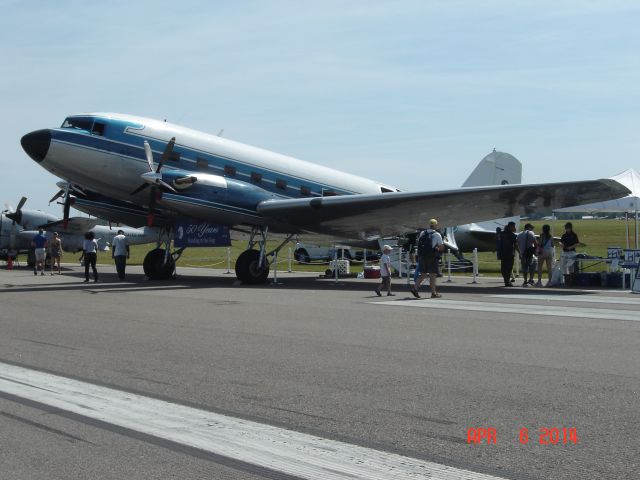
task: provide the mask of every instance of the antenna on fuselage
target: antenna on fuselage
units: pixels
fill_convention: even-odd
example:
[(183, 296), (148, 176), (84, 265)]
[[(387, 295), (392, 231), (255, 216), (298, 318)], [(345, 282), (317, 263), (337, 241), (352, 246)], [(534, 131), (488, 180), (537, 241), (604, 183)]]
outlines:
[(220, 130), (217, 135), (218, 137), (222, 137), (223, 131), (224, 133), (224, 128)]

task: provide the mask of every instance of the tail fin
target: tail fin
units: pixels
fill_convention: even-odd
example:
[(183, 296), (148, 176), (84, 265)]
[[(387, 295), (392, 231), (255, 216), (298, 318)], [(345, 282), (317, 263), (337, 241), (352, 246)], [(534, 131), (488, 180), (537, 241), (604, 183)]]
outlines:
[(522, 163), (510, 154), (502, 152), (498, 152), (494, 149), (491, 153), (483, 158), (461, 187), (469, 187), (514, 184), (520, 184), (522, 180)]

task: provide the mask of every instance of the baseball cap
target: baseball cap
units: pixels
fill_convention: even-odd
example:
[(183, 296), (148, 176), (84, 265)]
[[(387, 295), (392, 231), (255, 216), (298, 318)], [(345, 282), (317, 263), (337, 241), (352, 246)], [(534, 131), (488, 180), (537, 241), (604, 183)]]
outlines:
[(393, 248), (389, 245), (384, 245), (383, 247), (383, 251), (388, 250), (393, 250)]
[(437, 219), (433, 218), (431, 219), (430, 220), (430, 225), (437, 225), (438, 223)]

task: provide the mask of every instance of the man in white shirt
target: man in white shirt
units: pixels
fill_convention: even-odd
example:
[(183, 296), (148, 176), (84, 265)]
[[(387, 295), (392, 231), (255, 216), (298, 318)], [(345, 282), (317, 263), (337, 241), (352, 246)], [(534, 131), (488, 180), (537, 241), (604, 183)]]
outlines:
[(416, 298), (420, 298), (418, 291), (423, 280), (429, 275), (430, 280), (431, 298), (441, 298), (441, 294), (437, 293), (436, 287), (437, 277), (439, 270), (439, 255), (444, 249), (444, 243), (441, 235), (437, 230), (438, 223), (436, 219), (431, 219), (429, 228), (423, 231), (418, 238), (417, 242), (418, 246), (418, 254), (421, 258), (420, 263), (423, 270), (415, 284), (415, 286), (411, 288), (411, 292)]
[(112, 257), (115, 263), (118, 276), (120, 280), (124, 280), (125, 276), (126, 262), (130, 255), (129, 245), (123, 230), (119, 230), (112, 243)]
[[(533, 233), (534, 227), (531, 223), (527, 223), (524, 228), (524, 229), (517, 237), (517, 245), (521, 260), (522, 271), (524, 280), (523, 287), (532, 286), (534, 285), (533, 276), (533, 257), (536, 251), (537, 243), (534, 232)], [(527, 275), (529, 279), (527, 281)]]

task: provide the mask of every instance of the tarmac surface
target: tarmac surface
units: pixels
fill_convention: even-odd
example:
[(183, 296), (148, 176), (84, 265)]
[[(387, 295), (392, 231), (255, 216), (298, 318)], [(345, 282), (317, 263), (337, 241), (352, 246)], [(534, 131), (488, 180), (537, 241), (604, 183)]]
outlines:
[[(376, 297), (374, 280), (329, 280), (305, 273), (278, 273), (279, 285), (238, 286), (234, 275), (218, 270), (181, 268), (176, 281), (148, 282), (137, 267), (129, 268), (126, 282), (118, 282), (113, 267), (100, 266), (100, 283), (83, 283), (83, 273), (78, 266), (65, 266), (62, 276), (34, 276), (30, 269), (0, 270), (0, 479), (141, 479), (380, 478), (637, 479), (640, 423), (640, 296), (616, 290), (590, 290), (502, 288), (497, 278), (481, 278), (476, 285), (463, 276), (441, 285), (442, 299), (412, 299), (403, 280), (394, 280), (395, 297)], [(495, 429), (495, 443), (468, 444), (469, 428)], [(365, 472), (379, 464), (385, 467), (377, 474)], [(413, 474), (402, 473), (404, 467), (417, 469)], [(306, 460), (320, 457), (316, 466)], [(521, 441), (527, 427), (528, 443)]]

